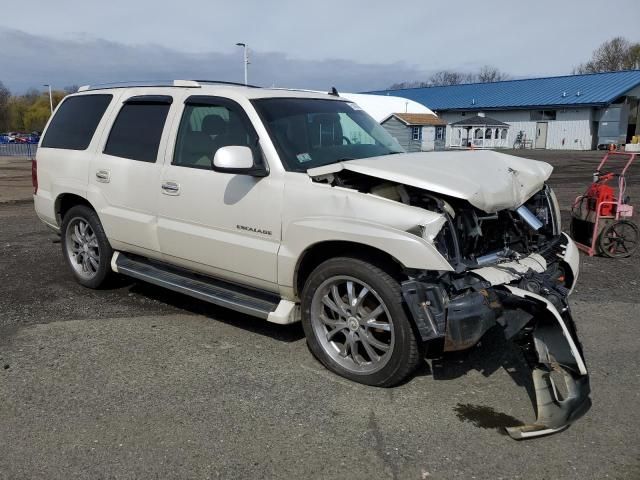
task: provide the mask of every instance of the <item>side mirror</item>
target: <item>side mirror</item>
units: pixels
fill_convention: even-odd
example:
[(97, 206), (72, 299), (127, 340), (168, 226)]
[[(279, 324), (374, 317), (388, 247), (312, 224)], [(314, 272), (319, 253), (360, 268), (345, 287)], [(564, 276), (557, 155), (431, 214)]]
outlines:
[(218, 149), (215, 154), (213, 159), (212, 166), (213, 170), (224, 173), (242, 174), (260, 177), (266, 176), (268, 172), (264, 166), (255, 164), (252, 150), (246, 146), (225, 146)]

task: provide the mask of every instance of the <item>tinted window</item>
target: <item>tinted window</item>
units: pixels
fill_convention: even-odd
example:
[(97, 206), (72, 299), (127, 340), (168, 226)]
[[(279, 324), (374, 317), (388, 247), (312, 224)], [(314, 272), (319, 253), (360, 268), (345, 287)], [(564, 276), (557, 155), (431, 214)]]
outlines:
[(256, 143), (256, 138), (251, 129), (247, 127), (244, 119), (234, 108), (218, 105), (195, 105), (187, 104), (182, 117), (175, 149), (173, 164), (187, 167), (207, 169), (211, 169), (214, 155), (219, 148), (225, 146), (244, 146), (253, 147)]
[(170, 107), (169, 103), (144, 103), (128, 103), (123, 106), (118, 115), (111, 130), (104, 152), (109, 155), (147, 162), (155, 162), (158, 154), (158, 149), (166, 118)]
[(86, 95), (70, 97), (63, 101), (52, 120), (42, 142), (42, 147), (78, 150), (85, 150), (90, 143), (95, 131), (111, 100), (113, 95), (102, 94), (100, 95)]

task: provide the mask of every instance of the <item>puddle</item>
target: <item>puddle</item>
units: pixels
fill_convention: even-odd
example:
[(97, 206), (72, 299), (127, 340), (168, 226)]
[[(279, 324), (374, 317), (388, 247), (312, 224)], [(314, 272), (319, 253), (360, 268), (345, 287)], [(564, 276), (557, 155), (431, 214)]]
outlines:
[(505, 428), (523, 425), (524, 423), (514, 417), (497, 411), (490, 407), (480, 405), (464, 404), (458, 403), (454, 409), (455, 413), (459, 420), (471, 423), (478, 428), (489, 429), (495, 429), (506, 435)]

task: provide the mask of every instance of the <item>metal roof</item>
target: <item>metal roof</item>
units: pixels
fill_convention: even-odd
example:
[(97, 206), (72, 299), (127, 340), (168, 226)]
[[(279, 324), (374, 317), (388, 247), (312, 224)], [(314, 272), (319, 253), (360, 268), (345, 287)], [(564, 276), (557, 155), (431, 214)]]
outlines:
[(367, 92), (372, 94), (401, 96), (418, 102), (435, 111), (509, 109), (541, 107), (584, 106), (600, 106), (609, 104), (628, 91), (640, 85), (640, 70), (627, 71), (513, 80), (488, 83), (480, 83), (433, 87), (413, 88)]
[(438, 126), (442, 126), (447, 125), (447, 122), (439, 118), (435, 114), (412, 113), (393, 113), (390, 115), (380, 123), (382, 123), (392, 117), (396, 117), (402, 122), (407, 125), (417, 125)]
[(475, 116), (463, 119), (459, 121), (455, 122), (450, 125), (454, 126), (504, 126), (508, 127), (508, 124), (492, 118), (483, 116), (475, 115)]

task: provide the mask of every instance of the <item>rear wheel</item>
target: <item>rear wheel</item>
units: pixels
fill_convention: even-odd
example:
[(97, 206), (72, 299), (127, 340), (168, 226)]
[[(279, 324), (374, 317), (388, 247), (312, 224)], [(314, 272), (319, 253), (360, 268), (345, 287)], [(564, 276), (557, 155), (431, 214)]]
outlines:
[(598, 241), (600, 252), (604, 255), (611, 258), (623, 258), (631, 256), (638, 249), (639, 233), (637, 225), (631, 221), (625, 220), (619, 220), (609, 225), (602, 230)]
[(302, 294), (302, 324), (311, 351), (327, 368), (342, 376), (364, 384), (385, 387), (392, 386), (404, 380), (415, 368), (419, 360), (419, 349), (412, 327), (405, 313), (400, 287), (397, 281), (384, 271), (359, 259), (344, 257), (329, 260), (318, 266), (309, 276)]
[(61, 234), (61, 244), (64, 257), (76, 279), (83, 286), (94, 289), (104, 285), (112, 274), (110, 263), (113, 251), (107, 239), (99, 219), (95, 211), (84, 205), (79, 205), (71, 208), (65, 215), (62, 223)]

